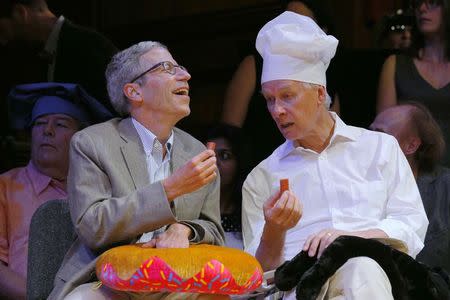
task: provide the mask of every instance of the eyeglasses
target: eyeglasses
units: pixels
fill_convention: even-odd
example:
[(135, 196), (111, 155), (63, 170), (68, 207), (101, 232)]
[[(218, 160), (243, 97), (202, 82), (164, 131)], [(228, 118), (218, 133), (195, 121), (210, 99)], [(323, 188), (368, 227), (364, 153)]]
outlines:
[(131, 80), (131, 84), (132, 83), (146, 74), (154, 71), (158, 69), (163, 68), (163, 72), (164, 71), (172, 75), (176, 75), (176, 68), (178, 68), (186, 72), (188, 71), (185, 67), (178, 65), (174, 65), (172, 62), (168, 61), (164, 61), (158, 63), (154, 65)]
[(409, 25), (392, 25), (389, 29), (390, 31), (395, 32), (403, 32), (407, 30), (411, 30), (411, 26)]
[(412, 2), (412, 6), (414, 9), (418, 9), (424, 2), (428, 9), (432, 9), (437, 8), (437, 7), (442, 5), (442, 0), (413, 0)]

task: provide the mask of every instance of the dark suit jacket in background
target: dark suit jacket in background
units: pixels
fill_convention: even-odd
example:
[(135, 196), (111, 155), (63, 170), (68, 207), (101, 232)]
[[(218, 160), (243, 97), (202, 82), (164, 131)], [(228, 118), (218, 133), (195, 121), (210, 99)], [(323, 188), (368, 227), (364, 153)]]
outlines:
[[(68, 178), (68, 192), (72, 220), (79, 238), (69, 250), (55, 279), (55, 287), (49, 299), (61, 299), (77, 286), (95, 279), (94, 270), (96, 257), (104, 251), (115, 246), (133, 243), (144, 233), (152, 231), (164, 225), (176, 222), (182, 222), (194, 229), (196, 237), (193, 242), (222, 245), (224, 235), (220, 223), (219, 195), (220, 191), (220, 182), (218, 178), (211, 183), (192, 193), (174, 199), (174, 207), (171, 209), (161, 182), (149, 183), (145, 152), (137, 132), (132, 123), (131, 118), (117, 119), (89, 127), (75, 134), (72, 139), (70, 153), (70, 168)], [(205, 149), (204, 145), (185, 132), (175, 128), (170, 169), (175, 170)]]
[(89, 93), (104, 105), (115, 115), (117, 114), (110, 103), (106, 88), (105, 70), (111, 60), (112, 56), (118, 52), (118, 50), (111, 41), (96, 31), (76, 25), (66, 19), (62, 25), (58, 41), (57, 48), (54, 75), (54, 81), (59, 82), (77, 83), (82, 85)]

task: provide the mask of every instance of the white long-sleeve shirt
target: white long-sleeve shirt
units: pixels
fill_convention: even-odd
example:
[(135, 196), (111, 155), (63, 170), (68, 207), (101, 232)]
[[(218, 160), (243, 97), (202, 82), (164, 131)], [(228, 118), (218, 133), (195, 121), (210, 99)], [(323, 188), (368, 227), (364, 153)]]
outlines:
[(428, 222), (417, 186), (410, 167), (395, 138), (385, 134), (345, 125), (339, 117), (333, 114), (336, 121), (334, 132), (328, 146), (320, 153), (300, 147), (295, 148), (292, 141), (287, 141), (279, 147), (266, 159), (259, 164), (248, 176), (243, 187), (242, 227), (245, 250), (254, 255), (258, 247), (264, 226), (263, 205), (268, 198), (279, 191), (279, 179), (289, 178), (290, 189), (303, 204), (303, 215), (297, 225), (286, 233), (284, 252), (284, 259), (288, 260), (300, 252), (308, 236), (326, 228), (332, 228), (349, 231), (357, 231), (371, 229), (382, 229), (389, 237), (403, 241), (408, 247), (408, 253), (414, 258), (422, 248)]

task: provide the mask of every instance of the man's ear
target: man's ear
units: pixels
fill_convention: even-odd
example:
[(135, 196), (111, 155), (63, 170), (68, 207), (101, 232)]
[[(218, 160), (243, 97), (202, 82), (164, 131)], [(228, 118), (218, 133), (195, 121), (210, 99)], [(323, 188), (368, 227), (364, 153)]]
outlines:
[(326, 101), (326, 90), (324, 86), (319, 85), (317, 90), (318, 100), (318, 104), (323, 106)]
[(124, 85), (123, 90), (123, 91), (125, 95), (130, 101), (130, 102), (133, 106), (133, 103), (137, 104), (143, 101), (139, 85), (135, 83), (128, 83)]
[(25, 5), (15, 3), (12, 8), (11, 18), (17, 22), (19, 22), (25, 24), (26, 24), (29, 18), (29, 13), (28, 9), (30, 9)]
[(410, 137), (404, 148), (404, 152), (405, 156), (412, 155), (417, 151), (421, 144), (421, 140), (419, 137), (415, 136), (411, 137)]

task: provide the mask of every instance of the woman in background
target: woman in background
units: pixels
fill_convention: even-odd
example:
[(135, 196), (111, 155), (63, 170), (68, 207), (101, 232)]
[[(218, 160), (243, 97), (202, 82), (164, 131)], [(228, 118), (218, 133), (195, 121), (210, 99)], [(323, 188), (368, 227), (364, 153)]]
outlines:
[(225, 230), (226, 246), (236, 248), (243, 249), (241, 226), (241, 208), (242, 196), (241, 192), (243, 180), (247, 174), (245, 169), (243, 160), (245, 148), (241, 135), (241, 130), (237, 127), (224, 124), (219, 124), (208, 131), (205, 143), (213, 141), (216, 145), (215, 149), (218, 167), (220, 175), (220, 202), (221, 220), (222, 226)]
[[(449, 39), (450, 35), (449, 0), (412, 0), (412, 7), (414, 11), (416, 21), (412, 28), (412, 44), (408, 55), (393, 55), (388, 57), (383, 66), (380, 77), (377, 101), (377, 113), (404, 100), (412, 100), (424, 104), (433, 114), (445, 134), (446, 144), (450, 144), (450, 54)], [(448, 165), (450, 161), (450, 155), (448, 150), (444, 157), (444, 163)]]

